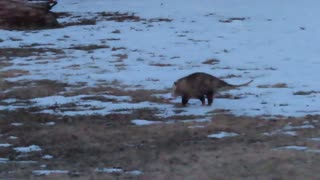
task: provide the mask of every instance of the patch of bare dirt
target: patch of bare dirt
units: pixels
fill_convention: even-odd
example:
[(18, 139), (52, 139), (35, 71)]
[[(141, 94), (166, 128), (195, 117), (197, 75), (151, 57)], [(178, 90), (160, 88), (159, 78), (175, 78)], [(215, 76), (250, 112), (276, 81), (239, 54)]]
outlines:
[(61, 24), (62, 26), (63, 27), (79, 25), (95, 25), (97, 22), (102, 21), (106, 21), (125, 22), (141, 22), (145, 23), (166, 22), (171, 22), (172, 20), (173, 19), (165, 18), (154, 18), (148, 19), (137, 16), (135, 13), (123, 12), (125, 13), (119, 12), (104, 12), (92, 13), (74, 14), (66, 12), (62, 13), (57, 13), (58, 18), (65, 18), (67, 17), (71, 19), (71, 21), (67, 22)]
[(9, 69), (11, 70), (1, 71), (0, 73), (0, 77), (5, 78), (11, 78), (21, 76), (30, 74), (29, 73), (29, 71), (16, 69)]
[(221, 60), (213, 59), (209, 59), (204, 61), (203, 60), (202, 64), (207, 64), (214, 65), (219, 63), (220, 61)]
[(90, 45), (74, 45), (69, 48), (70, 49), (79, 50), (86, 51), (90, 51), (98, 49), (102, 49), (109, 48), (111, 47), (104, 45), (100, 45), (92, 44)]
[(0, 88), (1, 89), (7, 91), (3, 94), (5, 98), (9, 98), (20, 99), (24, 100), (25, 99), (30, 99), (39, 97), (43, 97), (55, 95), (59, 94), (59, 93), (64, 91), (67, 84), (55, 81), (47, 80), (38, 80), (40, 81), (35, 81), (31, 82), (27, 81), (15, 82), (10, 82), (4, 81), (4, 82)]
[(256, 86), (259, 88), (288, 88), (288, 85), (285, 83), (277, 83), (275, 84), (261, 85)]
[[(319, 155), (314, 152), (278, 149), (277, 148), (290, 145), (309, 147), (315, 149), (320, 149), (318, 141), (309, 141), (308, 138), (320, 136), (318, 116), (308, 116), (301, 118), (269, 119), (262, 119), (255, 117), (237, 117), (230, 115), (214, 115), (211, 122), (199, 122), (164, 124), (158, 124), (140, 127), (127, 123), (121, 123), (123, 116), (113, 117), (111, 121), (109, 116), (93, 116), (61, 117), (43, 114), (33, 114), (26, 112), (2, 112), (0, 127), (2, 135), (0, 138), (1, 142), (8, 142), (8, 137), (13, 135), (20, 138), (9, 141), (14, 147), (34, 144), (41, 147), (43, 151), (30, 154), (25, 160), (37, 160), (36, 165), (12, 166), (12, 164), (1, 164), (0, 178), (33, 177), (31, 171), (39, 168), (39, 164), (46, 164), (48, 169), (61, 169), (79, 172), (79, 178), (101, 178), (120, 179), (124, 178), (143, 179), (293, 179), (320, 179), (318, 169), (320, 161)], [(144, 173), (138, 176), (124, 174), (100, 174), (93, 171), (97, 167), (117, 167), (127, 170), (139, 170)], [(289, 124), (293, 126), (299, 126), (307, 123), (316, 127), (312, 129), (296, 129), (297, 136), (278, 134), (270, 136), (264, 134), (282, 129)], [(9, 157), (11, 161), (21, 158), (20, 154), (9, 149), (0, 148), (2, 157)], [(237, 133), (238, 136), (220, 139), (214, 138), (208, 138), (208, 135), (217, 133), (222, 131)], [(54, 155), (52, 160), (41, 159), (42, 154)], [(17, 127), (9, 124), (18, 120), (24, 124)], [(45, 122), (55, 122), (54, 126), (45, 126)], [(66, 174), (58, 178), (66, 179), (73, 176)], [(54, 178), (54, 175), (50, 175), (46, 178)]]
[(315, 91), (311, 90), (313, 91), (298, 91), (293, 93), (293, 95), (309, 95), (317, 93), (320, 93), (320, 91)]
[(154, 66), (163, 67), (173, 66), (173, 64), (157, 63), (151, 63), (150, 66)]
[(0, 48), (0, 56), (5, 57), (25, 57), (34, 56), (38, 56), (42, 54), (48, 53), (48, 52), (56, 54), (64, 54), (64, 51), (60, 49), (48, 48)]
[(233, 18), (223, 19), (219, 20), (219, 22), (226, 23), (232, 23), (234, 21), (243, 21), (249, 19), (245, 17), (231, 17)]

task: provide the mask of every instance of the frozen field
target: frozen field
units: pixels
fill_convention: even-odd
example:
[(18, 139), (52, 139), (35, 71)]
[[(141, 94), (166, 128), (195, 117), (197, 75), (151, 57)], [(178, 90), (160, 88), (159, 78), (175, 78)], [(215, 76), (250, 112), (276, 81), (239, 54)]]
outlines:
[[(4, 79), (11, 82), (22, 81), (31, 82), (35, 80), (55, 80), (77, 88), (107, 86), (115, 82), (122, 89), (145, 89), (168, 90), (176, 79), (194, 72), (207, 72), (234, 84), (239, 84), (253, 79), (255, 81), (247, 87), (225, 93), (231, 94), (231, 98), (217, 98), (212, 107), (200, 107), (198, 100), (192, 101), (190, 107), (183, 109), (188, 114), (203, 114), (218, 109), (224, 109), (238, 115), (267, 115), (300, 116), (308, 114), (319, 114), (320, 104), (318, 96), (320, 83), (316, 79), (320, 63), (318, 59), (319, 49), (316, 44), (319, 40), (318, 34), (320, 27), (316, 19), (318, 11), (316, 7), (317, 2), (308, 3), (297, 1), (285, 1), (273, 3), (269, 1), (262, 2), (233, 0), (227, 1), (127, 1), (123, 0), (111, 1), (79, 1), (65, 0), (53, 9), (57, 12), (68, 12), (57, 20), (61, 23), (84, 22), (84, 25), (72, 25), (57, 29), (24, 31), (0, 31), (0, 48), (23, 48), (32, 50), (41, 49), (42, 51), (19, 57), (1, 57), (3, 61), (9, 62), (10, 66), (2, 67), (2, 75), (15, 70), (21, 70)], [(81, 107), (79, 110), (56, 112), (62, 114), (107, 114), (112, 110), (117, 108), (154, 107), (160, 109), (165, 115), (175, 110), (174, 104), (179, 103), (181, 99), (171, 100), (167, 90), (162, 96), (170, 100), (167, 104), (159, 103), (146, 103), (133, 104), (128, 98), (128, 102), (102, 103), (98, 101), (85, 101), (78, 97), (64, 97), (65, 91), (72, 91), (70, 88), (53, 96), (28, 99), (35, 106), (41, 106), (43, 110), (52, 103), (61, 104), (73, 102), (80, 105), (86, 104), (87, 110)], [(0, 106), (0, 109), (16, 109), (16, 100), (3, 98), (3, 102), (11, 102)], [(84, 19), (96, 24), (86, 25)], [(20, 102), (19, 107), (28, 108), (29, 103), (23, 106)]]
[[(320, 83), (317, 79), (320, 66), (319, 54), (320, 24), (318, 19), (320, 2), (313, 0), (301, 1), (295, 0), (269, 1), (245, 0), (134, 0), (100, 0), (90, 1), (62, 0), (53, 9), (61, 23), (61, 28), (36, 30), (0, 30), (0, 179), (22, 179), (40, 176), (62, 180), (77, 177), (84, 179), (263, 179), (319, 179), (320, 120)], [(181, 98), (172, 98), (170, 89), (174, 81), (193, 72), (206, 72), (233, 84), (240, 84), (253, 80), (250, 85), (239, 89), (218, 93), (212, 106), (201, 106), (200, 100), (192, 99), (186, 108), (180, 105)]]

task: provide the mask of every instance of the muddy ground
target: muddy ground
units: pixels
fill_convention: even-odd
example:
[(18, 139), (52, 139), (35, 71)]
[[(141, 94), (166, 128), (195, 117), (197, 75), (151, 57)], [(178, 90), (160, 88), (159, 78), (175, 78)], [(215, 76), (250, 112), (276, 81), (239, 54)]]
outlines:
[[(68, 179), (72, 178), (81, 179), (320, 179), (318, 169), (320, 161), (320, 142), (315, 138), (320, 137), (319, 129), (320, 125), (319, 116), (309, 116), (301, 118), (264, 119), (256, 117), (236, 117), (232, 115), (222, 114), (213, 115), (211, 122), (188, 122), (157, 124), (145, 126), (135, 126), (128, 120), (134, 117), (123, 115), (62, 117), (45, 114), (34, 114), (22, 111), (14, 112), (1, 112), (0, 126), (1, 132), (0, 142), (7, 141), (15, 147), (27, 146), (36, 144), (43, 150), (24, 154), (16, 152), (10, 147), (0, 149), (1, 157), (7, 157), (10, 161), (0, 164), (1, 171), (0, 175), (1, 179)], [(62, 170), (69, 171), (63, 174), (54, 173), (44, 176), (38, 176), (32, 171), (41, 169)], [(234, 132), (239, 136), (220, 138), (209, 138), (208, 135), (223, 132)], [(124, 171), (111, 173), (97, 172), (97, 168), (120, 168)], [(139, 116), (143, 114), (146, 118), (152, 112), (146, 111), (141, 111)], [(305, 148), (303, 150), (291, 149), (284, 149), (292, 146)], [(42, 159), (45, 154), (53, 155), (53, 159)], [(17, 118), (22, 125), (18, 126), (13, 125)], [(137, 170), (142, 173), (138, 175), (125, 172), (131, 172)], [(20, 163), (23, 161), (32, 161), (32, 163)], [(18, 138), (12, 140), (13, 136)]]

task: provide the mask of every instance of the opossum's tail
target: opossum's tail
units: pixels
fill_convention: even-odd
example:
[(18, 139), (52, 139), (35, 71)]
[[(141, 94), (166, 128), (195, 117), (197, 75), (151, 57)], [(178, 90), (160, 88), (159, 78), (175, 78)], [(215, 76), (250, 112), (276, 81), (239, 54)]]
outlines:
[(243, 84), (237, 85), (231, 85), (236, 88), (239, 87), (246, 86), (250, 84), (250, 83), (254, 81), (252, 80), (248, 82)]

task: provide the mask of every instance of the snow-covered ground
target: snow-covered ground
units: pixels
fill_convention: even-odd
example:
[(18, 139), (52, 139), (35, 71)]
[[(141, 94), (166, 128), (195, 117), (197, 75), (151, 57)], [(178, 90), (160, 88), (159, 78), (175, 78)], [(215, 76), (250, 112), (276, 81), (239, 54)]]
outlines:
[[(266, 1), (246, 0), (204, 0), (200, 1), (190, 0), (163, 0), (159, 1), (141, 0), (134, 1), (124, 0), (102, 0), (88, 1), (64, 0), (54, 7), (53, 12), (70, 12), (72, 16), (59, 19), (60, 23), (65, 23), (85, 18), (91, 19), (96, 17), (96, 25), (71, 26), (49, 30), (15, 31), (0, 30), (0, 48), (20, 48), (37, 44), (36, 48), (50, 48), (63, 50), (63, 55), (50, 52), (28, 57), (16, 57), (11, 60), (12, 66), (4, 67), (0, 71), (6, 71), (10, 69), (19, 69), (29, 71), (29, 74), (5, 79), (9, 81), (50, 79), (72, 84), (85, 84), (85, 86), (98, 86), (106, 82), (116, 81), (133, 88), (137, 86), (144, 89), (169, 89), (175, 80), (193, 72), (206, 72), (219, 77), (232, 76), (223, 80), (235, 84), (239, 84), (254, 79), (253, 83), (246, 87), (228, 92), (243, 97), (239, 99), (216, 99), (212, 107), (201, 107), (199, 101), (191, 101), (191, 105), (183, 110), (188, 114), (205, 114), (216, 109), (228, 109), (232, 113), (239, 115), (269, 115), (302, 116), (308, 114), (319, 114), (320, 105), (319, 94), (320, 81), (316, 81), (320, 64), (319, 55), (320, 49), (317, 45), (320, 40), (320, 24), (318, 20), (320, 2), (313, 0), (306, 1), (290, 0), (277, 1), (273, 0)], [(170, 104), (142, 103), (134, 104), (123, 101), (115, 103), (88, 102), (78, 97), (55, 96), (32, 99), (32, 106), (48, 106), (53, 103), (60, 104), (67, 102), (74, 102), (80, 106), (79, 114), (107, 114), (114, 109), (153, 107), (161, 109), (164, 116), (169, 116), (177, 108)], [(100, 19), (98, 14), (110, 12), (131, 13), (145, 20), (118, 22)], [(88, 46), (93, 44), (108, 47), (86, 51), (73, 49), (77, 46)], [(16, 109), (15, 103), (11, 105), (2, 105), (0, 109)], [(215, 64), (208, 64), (202, 63), (211, 58), (219, 61)], [(82, 104), (85, 108), (88, 105), (100, 108), (98, 110), (81, 109)], [(297, 91), (314, 92), (308, 95), (294, 95)], [(58, 113), (72, 115), (78, 112), (63, 111)], [(284, 89), (273, 85), (279, 83), (286, 83)], [(123, 59), (119, 59), (119, 54), (125, 55)], [(170, 102), (177, 103), (181, 101), (177, 99)], [(57, 113), (53, 111), (49, 110), (44, 112)], [(166, 20), (160, 21), (159, 17)]]

